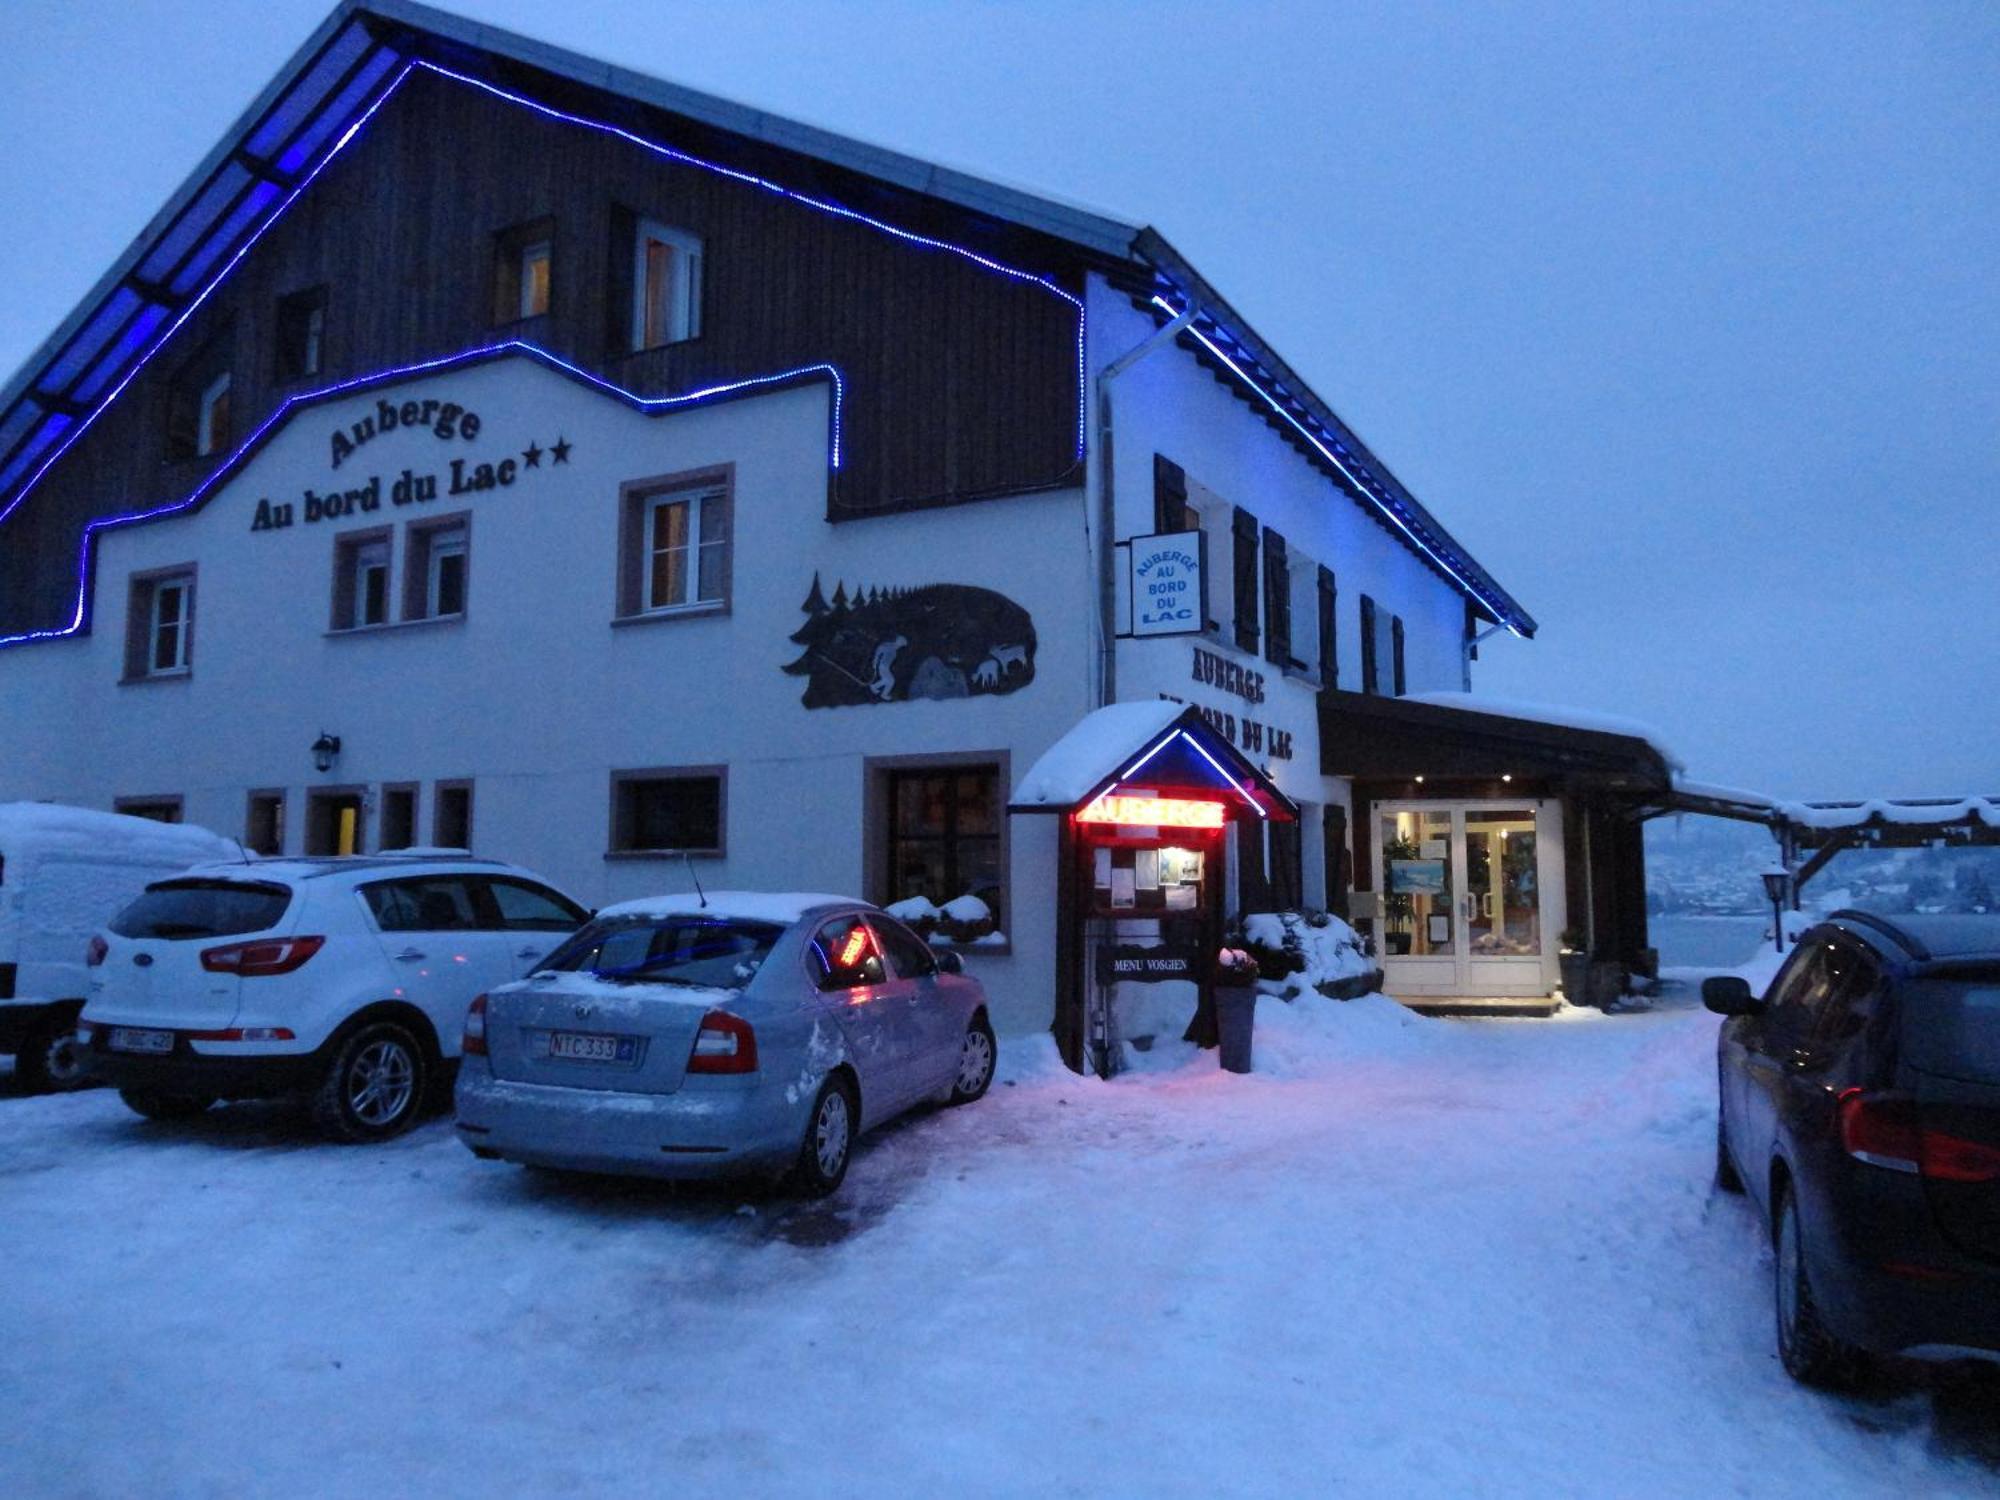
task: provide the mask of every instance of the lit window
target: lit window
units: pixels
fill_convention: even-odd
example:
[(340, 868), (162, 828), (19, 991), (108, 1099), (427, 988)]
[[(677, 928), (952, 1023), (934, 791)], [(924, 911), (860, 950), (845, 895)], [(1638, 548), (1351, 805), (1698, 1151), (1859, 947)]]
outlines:
[(201, 390), (197, 415), (196, 456), (202, 457), (214, 455), (227, 443), (230, 431), (230, 397), (231, 375), (225, 370)]
[(345, 630), (388, 624), (391, 556), (391, 532), (380, 530), (336, 539), (334, 594), (332, 629)]
[(550, 310), (553, 259), (553, 221), (546, 218), (505, 231), (496, 240), (494, 295), (494, 323), (503, 324), (544, 315)]
[(630, 616), (715, 608), (728, 603), (731, 555), (731, 496), (726, 484), (666, 489), (637, 487), (626, 490), (619, 613)]
[(634, 350), (647, 349), (696, 337), (700, 331), (701, 240), (651, 221), (641, 221), (636, 230), (633, 275), (633, 312), (631, 338)]
[(322, 370), (327, 290), (324, 286), (286, 296), (278, 305), (277, 326), (278, 379), (288, 381), (318, 374)]
[(405, 573), (404, 616), (406, 620), (454, 618), (465, 614), (467, 605), (469, 556), (469, 523), (463, 515), (410, 524), (407, 532)]
[(126, 679), (184, 676), (191, 671), (195, 594), (194, 572), (177, 570), (134, 577), (129, 595), (125, 671)]
[(725, 770), (719, 767), (613, 773), (612, 851), (622, 853), (692, 853), (720, 855), (724, 847)]

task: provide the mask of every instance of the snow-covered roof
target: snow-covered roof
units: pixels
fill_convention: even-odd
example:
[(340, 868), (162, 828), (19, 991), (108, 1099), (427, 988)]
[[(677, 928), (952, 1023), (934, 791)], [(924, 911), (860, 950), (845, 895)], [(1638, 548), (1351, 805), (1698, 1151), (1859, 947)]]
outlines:
[(869, 907), (873, 904), (852, 897), (822, 893), (784, 893), (741, 891), (714, 891), (702, 896), (692, 891), (639, 898), (607, 906), (599, 911), (598, 916), (648, 916), (697, 915), (789, 924), (799, 920), (808, 913), (828, 906)]
[(1637, 720), (1586, 709), (1494, 697), (1461, 691), (1408, 694), (1403, 701), (1627, 737), (1644, 741), (1677, 773), (1685, 764), (1653, 726)]
[(0, 854), (20, 855), (28, 847), (90, 853), (126, 852), (148, 863), (164, 863), (174, 860), (190, 865), (237, 855), (240, 846), (198, 825), (165, 823), (139, 817), (50, 803), (13, 802), (0, 804)]
[(2000, 798), (1968, 797), (1928, 799), (1875, 799), (1835, 802), (1784, 802), (1776, 810), (1788, 822), (1802, 828), (1831, 830), (1877, 823), (1906, 826), (1979, 822), (1990, 828), (2000, 829)]
[(1163, 699), (1107, 705), (1086, 715), (1036, 760), (1019, 782), (1011, 802), (1015, 808), (1040, 807), (1066, 809), (1078, 805), (1108, 777), (1164, 732), (1185, 710), (1186, 706)]

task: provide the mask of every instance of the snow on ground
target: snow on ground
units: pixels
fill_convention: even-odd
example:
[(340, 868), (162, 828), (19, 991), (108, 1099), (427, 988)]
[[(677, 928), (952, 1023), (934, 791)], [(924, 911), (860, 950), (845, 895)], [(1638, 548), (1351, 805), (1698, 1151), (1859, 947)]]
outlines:
[(1921, 1391), (1843, 1401), (1793, 1386), (1772, 1355), (1762, 1240), (1741, 1201), (1711, 1194), (1714, 1019), (1683, 998), (1652, 1013), (1545, 1021), (1424, 1021), (1381, 998), (1260, 1005), (1259, 1074), (1235, 1078), (1192, 1053), (1108, 1084), (1068, 1076), (1043, 1038), (1008, 1045), (1008, 1079), (975, 1107), (920, 1115), (873, 1140), (832, 1205), (555, 1176), (472, 1160), (441, 1120), (379, 1150), (324, 1146), (284, 1109), (237, 1106), (183, 1128), (139, 1122), (109, 1092), (0, 1102), (0, 1494), (26, 1496), (630, 1494), (1143, 1496), (1954, 1495), (2000, 1492), (1984, 1450)]

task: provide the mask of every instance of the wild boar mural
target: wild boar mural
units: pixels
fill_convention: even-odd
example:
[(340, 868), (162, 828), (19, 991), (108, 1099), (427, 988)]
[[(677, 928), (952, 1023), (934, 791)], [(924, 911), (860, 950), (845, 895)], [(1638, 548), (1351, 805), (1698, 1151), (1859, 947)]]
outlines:
[(886, 703), (914, 699), (948, 699), (1015, 692), (1033, 680), (1037, 640), (1030, 615), (1019, 604), (992, 590), (969, 585), (937, 584), (905, 589), (857, 589), (851, 596), (839, 582), (829, 603), (816, 574), (803, 608), (809, 619), (790, 639), (804, 651), (782, 670), (808, 679), (801, 701), (808, 708)]

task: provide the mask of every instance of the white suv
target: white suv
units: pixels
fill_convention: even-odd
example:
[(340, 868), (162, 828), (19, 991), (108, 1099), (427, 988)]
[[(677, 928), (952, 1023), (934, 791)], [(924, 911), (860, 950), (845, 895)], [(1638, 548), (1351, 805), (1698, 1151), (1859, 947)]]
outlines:
[(459, 1057), (464, 1015), (477, 994), (525, 975), (590, 913), (529, 870), (467, 856), (404, 855), (266, 860), (202, 866), (149, 886), (90, 943), (91, 985), (78, 1033), (85, 1068), (118, 1087), (127, 1106), (152, 1119), (188, 1118), (220, 1099), (306, 1096), (321, 1127), (336, 1140), (382, 1140), (410, 1126), (429, 1099), (443, 1099)]

